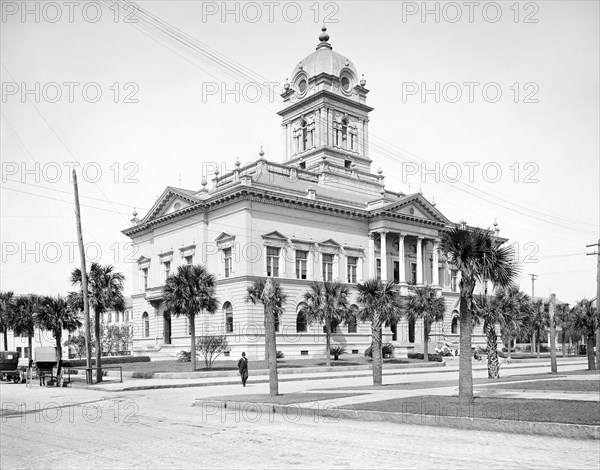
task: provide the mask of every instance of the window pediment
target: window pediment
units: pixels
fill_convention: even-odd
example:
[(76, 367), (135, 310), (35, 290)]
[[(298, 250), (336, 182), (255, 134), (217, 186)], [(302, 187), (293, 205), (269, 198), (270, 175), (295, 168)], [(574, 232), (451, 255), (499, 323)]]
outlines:
[(173, 258), (173, 250), (158, 254), (160, 263), (171, 262)]
[(144, 256), (140, 256), (137, 260), (138, 268), (140, 269), (149, 268), (151, 259)]
[(267, 234), (261, 235), (265, 244), (273, 246), (282, 247), (287, 245), (288, 239), (279, 232), (278, 231), (274, 231)]
[(232, 235), (225, 232), (222, 232), (215, 240), (217, 244), (217, 248), (220, 250), (233, 247), (233, 246), (235, 242), (235, 235)]
[(195, 251), (196, 245), (194, 244), (179, 249), (181, 257), (182, 258), (195, 255)]

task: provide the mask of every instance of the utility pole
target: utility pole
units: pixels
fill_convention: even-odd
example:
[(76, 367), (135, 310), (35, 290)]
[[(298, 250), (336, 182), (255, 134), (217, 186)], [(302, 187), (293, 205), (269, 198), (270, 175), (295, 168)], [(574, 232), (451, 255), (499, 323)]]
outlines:
[[(531, 302), (534, 302), (534, 285), (535, 279), (539, 276), (536, 274), (530, 274), (532, 281), (532, 286), (531, 291), (532, 293), (531, 298)], [(536, 334), (532, 333), (531, 338), (530, 344), (531, 346), (531, 353), (533, 356), (536, 342), (535, 335)]]
[(537, 274), (530, 274), (532, 281), (532, 293), (531, 298), (533, 302), (534, 299), (534, 283), (538, 276)]
[(550, 322), (550, 340), (551, 366), (551, 374), (557, 374), (556, 344), (555, 338), (556, 330), (554, 320), (555, 311), (556, 303), (556, 296), (553, 292), (550, 296), (549, 312)]
[(92, 367), (91, 360), (92, 356), (89, 305), (87, 279), (87, 274), (85, 256), (85, 251), (82, 234), (80, 210), (78, 190), (77, 177), (75, 169), (73, 169), (73, 177), (76, 221), (77, 231), (81, 262), (81, 270), (82, 290), (85, 332), (86, 348), (86, 384), (92, 384)]
[(592, 256), (597, 256), (597, 275), (596, 298), (596, 310), (598, 318), (598, 327), (596, 331), (596, 370), (600, 369), (600, 238), (596, 244), (588, 245), (585, 247), (596, 247), (596, 251), (592, 253), (588, 253), (585, 255)]

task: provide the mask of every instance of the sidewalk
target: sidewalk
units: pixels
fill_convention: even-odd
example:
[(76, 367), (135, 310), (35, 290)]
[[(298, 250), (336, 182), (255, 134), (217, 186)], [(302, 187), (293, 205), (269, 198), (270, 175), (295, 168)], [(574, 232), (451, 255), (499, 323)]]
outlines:
[[(205, 372), (187, 373), (160, 373), (160, 378), (142, 379), (136, 379), (123, 376), (123, 384), (109, 377), (109, 381), (98, 384), (88, 385), (82, 382), (73, 382), (72, 387), (114, 392), (134, 391), (171, 388), (202, 387), (225, 385), (236, 385), (240, 383), (239, 375), (230, 371), (217, 371), (209, 373)], [(278, 370), (279, 382), (304, 381), (311, 381), (329, 379), (364, 378), (372, 377), (372, 371), (370, 366), (352, 366), (341, 368), (335, 367), (328, 371), (323, 371), (324, 367), (314, 368), (282, 369)], [(383, 369), (383, 378), (387, 377), (418, 374), (435, 374), (444, 375), (458, 372), (458, 361), (453, 361), (437, 367), (429, 365), (412, 364), (400, 365)], [(549, 366), (548, 361), (541, 360), (533, 362), (512, 363), (502, 365), (501, 370), (517, 370), (535, 368), (542, 366)], [(269, 379), (268, 370), (251, 371), (249, 382), (253, 384), (268, 383)], [(584, 366), (588, 363), (584, 360), (572, 360), (563, 363), (563, 366), (579, 365)], [(473, 371), (483, 371), (488, 370), (486, 364), (477, 362), (473, 367)], [(189, 378), (190, 375), (201, 375), (196, 378)]]

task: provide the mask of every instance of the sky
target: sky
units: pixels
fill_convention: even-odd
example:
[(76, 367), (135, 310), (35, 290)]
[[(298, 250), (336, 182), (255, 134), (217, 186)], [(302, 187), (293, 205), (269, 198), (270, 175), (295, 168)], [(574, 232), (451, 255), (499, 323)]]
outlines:
[(82, 209), (83, 235), (89, 261), (112, 264), (129, 278), (137, 254), (121, 231), (130, 226), (134, 206), (141, 219), (168, 185), (198, 190), (204, 175), (209, 181), (216, 166), (222, 171), (232, 169), (237, 158), (244, 164), (255, 160), (262, 145), (267, 160), (282, 162), (281, 118), (275, 113), (284, 107), (279, 93), (296, 64), (315, 50), (322, 25), (326, 24), (333, 49), (349, 58), (365, 78), (369, 91), (372, 172), (382, 168), (387, 189), (407, 193), (421, 191), (448, 219), (486, 228), (496, 221), (501, 234), (514, 247), (521, 270), (519, 282), (523, 291), (531, 295), (531, 274), (536, 274), (535, 296), (555, 293), (560, 301), (573, 302), (596, 294), (596, 256), (585, 256), (600, 237), (599, 84), (599, 3), (594, 1), (482, 2), (210, 2), (190, 1), (84, 2), (2, 2), (1, 33), (1, 238), (2, 248), (1, 289), (18, 293), (65, 294), (70, 290), (69, 273), (79, 266), (71, 170), (77, 169)]

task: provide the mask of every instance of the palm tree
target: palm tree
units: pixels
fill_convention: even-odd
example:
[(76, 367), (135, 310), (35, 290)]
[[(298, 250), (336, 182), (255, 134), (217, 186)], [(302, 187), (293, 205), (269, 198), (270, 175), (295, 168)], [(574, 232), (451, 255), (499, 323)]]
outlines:
[(331, 366), (331, 357), (330, 350), (331, 342), (332, 326), (337, 325), (347, 318), (350, 312), (348, 299), (349, 291), (347, 287), (339, 282), (313, 282), (308, 291), (303, 295), (307, 305), (305, 313), (309, 322), (317, 322), (325, 324), (326, 341), (326, 366)]
[(555, 307), (555, 311), (554, 318), (555, 326), (560, 326), (561, 328), (562, 357), (565, 358), (565, 346), (566, 336), (568, 331), (570, 327), (571, 317), (571, 310), (568, 303), (558, 303)]
[(12, 291), (4, 291), (0, 293), (0, 330), (3, 334), (4, 346), (4, 350), (7, 351), (8, 349), (8, 335), (7, 335), (9, 327), (8, 323), (8, 319), (10, 315), (9, 310), (14, 309), (14, 295)]
[(597, 307), (593, 307), (593, 301), (585, 298), (577, 302), (573, 310), (572, 324), (573, 329), (576, 333), (586, 337), (586, 344), (588, 364), (588, 370), (595, 370), (595, 358), (594, 354), (595, 334), (599, 321), (597, 311)]
[(287, 297), (281, 288), (280, 284), (271, 278), (265, 279), (258, 279), (254, 281), (253, 285), (247, 288), (247, 296), (246, 300), (256, 304), (262, 303), (264, 310), (265, 340), (266, 356), (269, 366), (269, 378), (270, 396), (278, 396), (277, 352), (275, 320), (280, 317), (283, 312), (283, 306)]
[(371, 339), (373, 382), (374, 385), (382, 385), (382, 327), (384, 323), (393, 321), (399, 319), (401, 310), (400, 298), (395, 288), (395, 283), (392, 281), (384, 284), (381, 280), (371, 279), (361, 283), (357, 284), (358, 296), (357, 300), (361, 307), (359, 311), (359, 318), (363, 321), (371, 321)]
[(473, 294), (477, 281), (490, 280), (496, 287), (506, 287), (514, 282), (517, 272), (514, 260), (513, 250), (509, 247), (503, 247), (491, 237), (490, 231), (479, 229), (469, 229), (458, 226), (442, 234), (441, 248), (449, 263), (455, 266), (461, 272), (460, 286), (460, 348), (459, 371), (459, 399), (461, 403), (471, 403), (473, 399), (473, 386), (471, 345)]
[(57, 375), (60, 376), (62, 365), (62, 334), (65, 329), (72, 333), (78, 329), (82, 325), (78, 318), (77, 312), (71, 309), (66, 299), (59, 295), (56, 297), (46, 296), (41, 299), (41, 305), (39, 311), (35, 313), (34, 318), (35, 323), (41, 328), (53, 332), (56, 342), (57, 368)]
[(497, 307), (499, 311), (497, 320), (500, 325), (501, 334), (507, 338), (507, 359), (511, 359), (512, 340), (517, 336), (524, 326), (531, 312), (531, 301), (528, 295), (524, 293), (516, 286), (510, 286), (507, 288), (499, 288), (496, 293), (495, 300)]
[(195, 318), (202, 310), (211, 313), (216, 313), (218, 306), (216, 294), (216, 278), (203, 265), (186, 265), (179, 266), (176, 273), (171, 275), (166, 279), (163, 291), (165, 306), (165, 313), (178, 317), (182, 315), (188, 317), (191, 334), (191, 370), (196, 371), (196, 349)]
[(415, 321), (418, 319), (423, 319), (424, 337), (424, 360), (428, 362), (428, 348), (430, 328), (433, 323), (443, 320), (445, 311), (445, 303), (443, 297), (437, 295), (438, 291), (427, 285), (423, 287), (410, 287), (409, 289), (414, 292), (414, 295), (409, 296), (405, 304), (408, 321)]
[(26, 334), (28, 338), (29, 362), (30, 367), (33, 360), (33, 340), (35, 323), (34, 320), (34, 314), (40, 309), (40, 296), (33, 294), (16, 297), (14, 304), (14, 308), (7, 310), (8, 329), (12, 329), (15, 335), (22, 335)]
[(532, 303), (532, 311), (527, 324), (528, 329), (536, 346), (537, 358), (540, 358), (541, 342), (546, 330), (550, 326), (549, 307), (549, 303), (539, 299)]
[[(110, 265), (103, 266), (98, 263), (93, 262), (90, 267), (90, 271), (87, 276), (88, 293), (89, 303), (94, 312), (95, 325), (94, 329), (96, 361), (96, 379), (98, 383), (102, 381), (101, 359), (102, 355), (101, 334), (101, 320), (102, 314), (108, 310), (114, 310), (122, 312), (125, 306), (123, 292), (123, 284), (125, 277), (120, 273), (114, 271), (114, 267)], [(82, 277), (80, 268), (75, 268), (71, 274), (71, 283), (82, 288)], [(81, 291), (77, 293), (79, 298), (78, 302), (83, 308), (83, 296)]]

